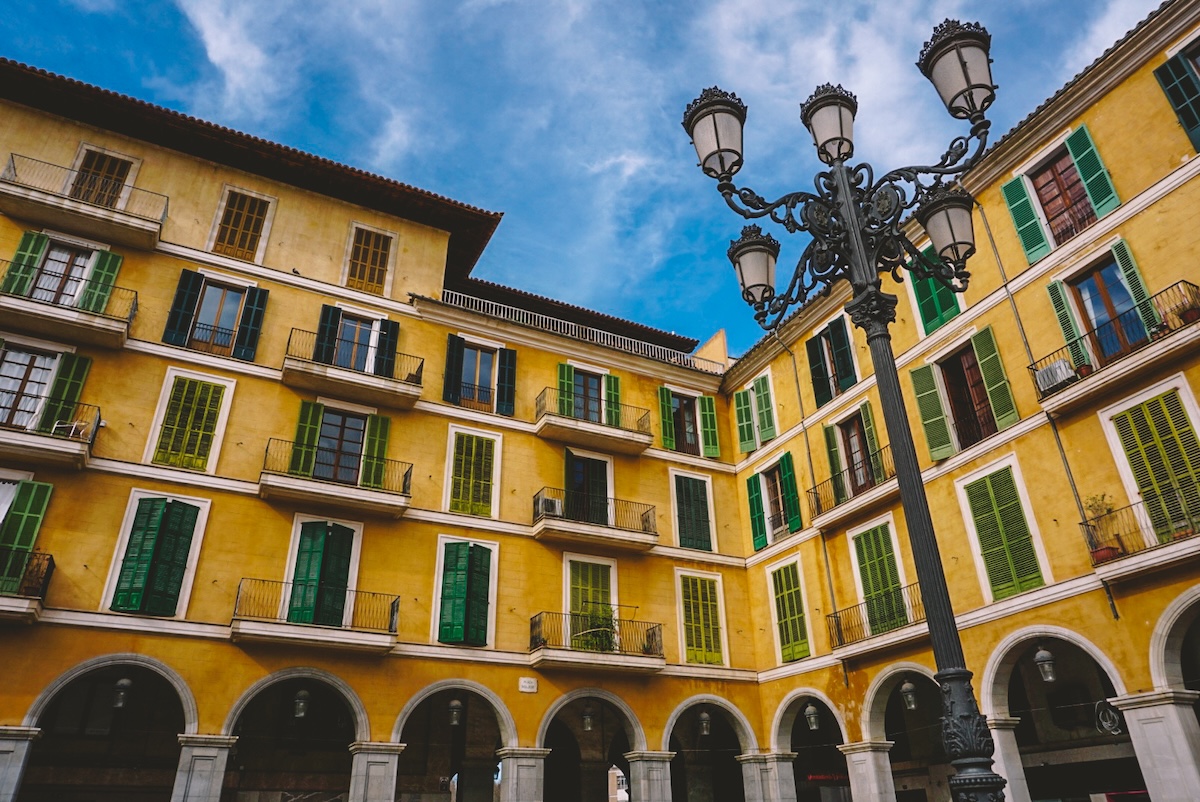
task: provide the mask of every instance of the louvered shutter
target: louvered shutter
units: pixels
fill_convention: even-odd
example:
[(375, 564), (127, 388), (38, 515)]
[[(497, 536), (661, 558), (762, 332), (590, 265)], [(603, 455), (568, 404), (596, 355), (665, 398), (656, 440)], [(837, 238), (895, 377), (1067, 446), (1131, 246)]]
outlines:
[(831, 474), (831, 484), (833, 492), (833, 501), (835, 505), (843, 503), (847, 498), (845, 477), (846, 472), (842, 465), (842, 460), (840, 454), (840, 434), (837, 426), (823, 426), (823, 432)]
[(605, 409), (605, 423), (610, 426), (621, 427), (620, 377), (612, 374), (604, 374)]
[(937, 461), (952, 456), (956, 451), (950, 432), (949, 421), (942, 404), (939, 390), (937, 386), (933, 365), (924, 365), (910, 371), (918, 411), (921, 418), (931, 459)]
[(722, 664), (721, 641), (719, 619), (719, 605), (715, 580), (701, 577), (681, 576), (681, 593), (684, 621), (686, 662), (698, 664)]
[(140, 612), (148, 578), (153, 560), (155, 547), (160, 531), (167, 503), (166, 498), (141, 498), (138, 503), (118, 577), (111, 607), (113, 611)]
[(824, 352), (821, 340), (823, 335), (819, 334), (806, 341), (806, 348), (809, 364), (810, 375), (813, 387), (815, 402), (818, 408), (832, 399), (833, 395), (829, 373), (824, 356)]
[(758, 435), (761, 442), (766, 442), (776, 436), (775, 422), (773, 404), (768, 377), (764, 375), (755, 379), (753, 383), (754, 404), (757, 415)]
[(456, 432), (454, 460), (452, 470), (450, 510), (454, 512), (490, 516), (492, 503), (492, 476), (495, 441), (489, 438)]
[(781, 652), (782, 662), (791, 662), (808, 656), (810, 652), (807, 637), (805, 617), (799, 581), (798, 566), (795, 562), (773, 571), (772, 578), (777, 623)]
[(465, 638), (467, 607), (467, 595), (469, 568), (470, 544), (465, 542), (445, 543), (444, 550), (438, 640), (443, 643), (456, 644), (463, 643)]
[(78, 309), (99, 314), (105, 313), (120, 268), (123, 260), (122, 256), (105, 250), (96, 251), (94, 265), (77, 303)]
[(1124, 450), (1147, 513), (1160, 540), (1165, 542), (1177, 533), (1196, 528), (1200, 520), (1200, 442), (1177, 392), (1173, 390), (1114, 416), (1112, 420)]
[(734, 393), (735, 412), (739, 443), (739, 450), (744, 453), (754, 451), (757, 445), (755, 434), (750, 390), (742, 390)]
[(165, 616), (176, 616), (179, 596), (186, 571), (196, 524), (200, 509), (193, 505), (173, 500), (167, 502), (163, 515), (161, 529), (156, 543), (150, 572), (147, 580), (143, 602), (144, 612), (150, 615)]
[(703, 456), (715, 458), (720, 458), (720, 450), (718, 434), (717, 418), (715, 408), (715, 398), (711, 396), (700, 396), (697, 400), (699, 413)]
[(858, 562), (869, 626), (872, 635), (895, 629), (907, 623), (907, 612), (904, 606), (897, 568), (888, 525), (884, 524), (858, 535), (854, 541)]
[(465, 340), (453, 334), (448, 334), (447, 341), (446, 362), (443, 387), (443, 400), (454, 405), (460, 404), (463, 379), (463, 368), (465, 345)]
[(1087, 126), (1084, 124), (1067, 136), (1065, 143), (1078, 172), (1097, 218), (1101, 218), (1119, 206), (1120, 202), (1108, 172), (1098, 153)]
[[(1111, 247), (1113, 256), (1132, 299), (1136, 305), (1137, 314), (1146, 331), (1142, 333), (1143, 337), (1156, 328), (1161, 321), (1139, 269), (1128, 245), (1124, 240), (1119, 239)], [(1128, 329), (1133, 329), (1126, 321), (1122, 319), (1122, 324)], [(1133, 332), (1127, 331), (1128, 336), (1132, 339), (1136, 339)]]
[(268, 290), (250, 286), (246, 290), (239, 322), (235, 335), (231, 355), (237, 359), (250, 362), (254, 362), (269, 294)]
[[(913, 289), (925, 334), (931, 334), (958, 314), (960, 310), (956, 293), (945, 284), (932, 277), (924, 278), (912, 277)], [(931, 262), (937, 262), (939, 258), (931, 246), (922, 251), (922, 255)]]
[(1156, 69), (1154, 73), (1192, 144), (1193, 148), (1200, 151), (1200, 79), (1188, 58), (1183, 54), (1178, 54)]
[(295, 438), (292, 450), (288, 473), (300, 476), (311, 477), (314, 471), (316, 451), (324, 410), (324, 404), (302, 400)]
[(558, 386), (558, 414), (567, 417), (574, 417), (574, 367), (567, 363), (560, 363), (557, 368)]
[(711, 551), (711, 531), (708, 510), (707, 485), (703, 480), (692, 477), (676, 475), (675, 482), (678, 529), (678, 540), (681, 547), (697, 549)]
[(1017, 176), (1002, 185), (1001, 191), (1011, 216), (1028, 262), (1032, 264), (1050, 252), (1051, 245), (1028, 189), (1025, 178), (1021, 176)]
[(225, 386), (190, 379), (176, 378), (168, 402), (153, 462), (189, 469), (205, 470), (217, 426)]
[(839, 390), (843, 392), (853, 386), (857, 381), (854, 367), (851, 344), (844, 317), (837, 317), (830, 321), (828, 328), (835, 369)]
[(21, 296), (28, 296), (33, 286), (33, 280), (49, 246), (49, 236), (37, 232), (25, 231), (22, 236), (16, 252), (0, 285), (0, 293)]
[(752, 536), (753, 546), (756, 551), (764, 548), (768, 545), (766, 519), (762, 495), (761, 480), (759, 474), (754, 474), (747, 478), (747, 486), (749, 510), (752, 530)]
[(967, 484), (964, 489), (973, 520), (985, 569), (994, 600), (999, 600), (1044, 584), (1026, 518), (1020, 502), (1012, 470), (1008, 467)]
[(399, 322), (384, 319), (379, 321), (375, 356), (372, 371), (374, 375), (386, 378), (394, 378), (400, 330)]
[(675, 450), (673, 392), (665, 386), (660, 386), (657, 391), (659, 405), (661, 440), (664, 449)]
[(367, 418), (365, 445), (360, 483), (364, 488), (384, 489), (386, 477), (386, 458), (390, 421), (389, 417), (371, 414)]
[(517, 357), (515, 349), (499, 349), (498, 354), (498, 361), (496, 403), (496, 413), (510, 417), (515, 414), (516, 366)]
[(181, 273), (175, 294), (169, 311), (162, 339), (165, 343), (178, 346), (187, 346), (190, 338), (196, 308), (199, 301), (204, 283), (204, 276), (197, 272), (185, 269)]
[(1066, 286), (1060, 281), (1051, 281), (1047, 286), (1047, 291), (1050, 297), (1055, 316), (1066, 343), (1073, 363), (1073, 367), (1077, 368), (1082, 365), (1091, 364), (1085, 342), (1081, 337), (1080, 330), (1069, 302)]
[(348, 594), (349, 574), (353, 545), (353, 530), (348, 527), (330, 522), (327, 531), (317, 586), (316, 608), (314, 615), (314, 623), (329, 626), (343, 626)]
[(292, 581), (287, 620), (293, 623), (315, 623), (317, 603), (322, 564), (329, 524), (324, 521), (309, 521), (301, 523), (301, 531)]
[(19, 482), (12, 502), (0, 528), (0, 593), (11, 594), (19, 590), (30, 553), (33, 549), (53, 488), (52, 484), (25, 480)]
[(67, 352), (58, 355), (56, 374), (38, 426), (38, 431), (46, 433), (54, 433), (54, 426), (59, 423), (69, 424), (78, 418), (79, 412), (76, 408), (92, 359)]
[(338, 343), (342, 313), (339, 308), (331, 305), (322, 305), (315, 340), (313, 360), (319, 363), (333, 365), (338, 351)]
[(478, 544), (471, 544), (468, 556), (468, 579), (466, 619), (464, 642), (472, 646), (487, 646), (490, 567), (491, 553), (489, 549)]
[(999, 354), (992, 327), (989, 326), (971, 337), (971, 341), (998, 431), (1003, 430), (1020, 420), (1010, 385)]
[(869, 402), (865, 402), (860, 405), (860, 417), (862, 422), (870, 466), (874, 483), (878, 485), (887, 479), (885, 472), (882, 456), (879, 445), (871, 406)]
[(785, 452), (781, 457), (779, 462), (780, 478), (785, 515), (786, 515), (789, 532), (799, 531), (802, 527), (802, 523), (799, 496), (793, 458), (791, 452)]

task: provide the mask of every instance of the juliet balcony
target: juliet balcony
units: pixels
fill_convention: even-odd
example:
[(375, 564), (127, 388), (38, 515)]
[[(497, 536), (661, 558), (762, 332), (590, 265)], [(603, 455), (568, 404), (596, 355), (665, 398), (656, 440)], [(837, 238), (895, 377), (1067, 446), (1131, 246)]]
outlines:
[(889, 444), (869, 454), (846, 469), (836, 473), (829, 479), (809, 489), (807, 493), (813, 525), (822, 528), (832, 527), (849, 517), (897, 497), (899, 493), (895, 469)]
[(536, 493), (533, 502), (533, 532), (535, 539), (550, 541), (586, 544), (644, 551), (658, 544), (655, 507), (651, 505), (579, 492), (546, 487)]
[(1200, 488), (1193, 482), (1177, 487), (1168, 487), (1159, 493), (1143, 493), (1143, 500), (1081, 522), (1081, 531), (1097, 575), (1108, 581), (1172, 566), (1182, 562), (1194, 560), (1200, 551)]
[(530, 645), (531, 667), (539, 669), (568, 669), (621, 671), (632, 673), (656, 673), (665, 667), (662, 624), (618, 617), (622, 609), (636, 609), (623, 606), (609, 607), (600, 606), (583, 613), (540, 612), (530, 620)]
[(411, 503), (412, 463), (366, 455), (356, 451), (341, 451), (272, 438), (268, 443), (259, 485), (261, 498), (308, 505), (318, 505), (365, 515), (398, 519), (404, 515)]
[(1102, 325), (1091, 330), (1028, 367), (1042, 406), (1051, 413), (1065, 412), (1117, 384), (1128, 383), (1142, 375), (1171, 364), (1200, 343), (1200, 326), (1195, 325), (1200, 319), (1200, 287), (1188, 281), (1181, 281), (1154, 295)]
[(168, 211), (168, 197), (136, 187), (129, 182), (88, 171), (76, 170), (13, 153), (0, 173), (0, 211), (18, 219), (69, 231), (105, 242), (150, 250), (158, 244)]
[(283, 644), (360, 651), (388, 652), (396, 643), (400, 597), (395, 595), (359, 591), (313, 583), (290, 582), (243, 577), (239, 584), (231, 628), (233, 641)]
[(0, 462), (7, 463), (31, 464), (78, 469), (86, 467), (90, 459), (94, 441), (101, 424), (100, 408), (89, 404), (73, 403), (57, 398), (4, 393), (0, 395)]
[(396, 348), (377, 347), (360, 341), (337, 338), (324, 338), (313, 332), (292, 328), (281, 373), (283, 383), (292, 387), (392, 408), (411, 409), (420, 397), (422, 387), (423, 359), (399, 352)]
[(122, 348), (127, 340), (130, 326), (137, 312), (138, 300), (136, 291), (108, 284), (98, 275), (84, 280), (83, 275), (67, 274), (18, 265), (0, 259), (0, 311), (8, 328), (55, 339), (107, 348)]
[(43, 604), (55, 566), (53, 556), (43, 552), (0, 547), (0, 621), (9, 621), (25, 623), (34, 623), (40, 619)]
[(925, 627), (915, 626), (925, 621), (925, 613), (918, 583), (885, 591), (860, 604), (834, 612), (826, 617), (831, 645), (837, 654), (844, 656), (848, 654), (866, 652), (922, 637), (927, 631)]
[(605, 403), (598, 399), (584, 397), (580, 395), (560, 393), (558, 389), (547, 387), (536, 398), (536, 434), (540, 437), (609, 453), (641, 454), (653, 443), (649, 410), (623, 404)]

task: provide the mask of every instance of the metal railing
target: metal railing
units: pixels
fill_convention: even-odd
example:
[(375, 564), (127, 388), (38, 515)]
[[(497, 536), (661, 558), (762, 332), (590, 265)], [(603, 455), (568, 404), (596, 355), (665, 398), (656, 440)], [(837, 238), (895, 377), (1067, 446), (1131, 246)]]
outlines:
[(268, 442), (263, 468), (264, 473), (294, 476), (311, 480), (359, 487), (410, 496), (413, 464), (396, 460), (366, 456), (361, 453), (335, 450), (272, 438)]
[(584, 397), (574, 393), (570, 395), (560, 394), (557, 388), (547, 387), (536, 398), (536, 415), (538, 419), (547, 414), (552, 414), (587, 422), (591, 422), (629, 431), (650, 434), (650, 411), (624, 404), (612, 404), (600, 399)]
[(1080, 379), (1117, 362), (1146, 346), (1200, 320), (1200, 287), (1188, 281), (1180, 281), (1102, 325), (1087, 332), (1050, 354), (1038, 360), (1028, 368), (1040, 401), (1065, 389)]
[(114, 209), (135, 217), (159, 223), (166, 221), (169, 197), (95, 175), (13, 153), (0, 174), (0, 181), (8, 182), (100, 208)]
[(322, 339), (316, 333), (293, 328), (289, 336), (286, 355), (303, 361), (334, 366), (361, 373), (400, 381), (418, 386), (422, 384), (424, 358), (402, 353), (397, 348), (386, 352), (359, 342), (342, 338)]
[(249, 578), (242, 578), (239, 583), (233, 618), (237, 620), (251, 620), (333, 627), (362, 631), (384, 632), (393, 634), (397, 633), (400, 597), (396, 595), (360, 591), (314, 583), (305, 583)]
[(836, 648), (854, 643), (925, 620), (925, 613), (917, 582), (907, 586), (884, 592), (862, 603), (827, 615), (827, 624), (832, 645)]
[(101, 420), (101, 409), (95, 405), (78, 403), (68, 403), (46, 396), (19, 395), (8, 393), (0, 393), (0, 429), (18, 429), (93, 445)]
[(570, 613), (539, 612), (530, 619), (530, 651), (544, 647), (599, 653), (640, 655), (663, 658), (662, 624), (619, 618), (618, 608), (594, 607), (586, 612)]
[(1161, 494), (1144, 493), (1143, 500), (1120, 509), (1080, 522), (1081, 530), (1088, 548), (1093, 566), (1192, 537), (1200, 532), (1200, 489), (1194, 483), (1180, 489), (1172, 488)]
[(442, 293), (442, 301), (449, 305), (567, 337), (608, 347), (658, 361), (721, 376), (727, 368), (723, 363), (691, 355), (683, 352), (590, 327), (566, 321), (523, 309), (479, 298), (445, 288)]
[(600, 525), (623, 530), (657, 535), (655, 506), (554, 488), (547, 487), (540, 490), (534, 497), (533, 522), (537, 522), (545, 518), (556, 518)]
[(842, 470), (829, 479), (807, 490), (811, 513), (813, 517), (824, 513), (856, 496), (860, 495), (894, 477), (895, 469), (889, 445), (885, 445), (848, 469)]
[(12, 261), (0, 260), (0, 293), (64, 308), (76, 309), (131, 323), (138, 310), (138, 298), (135, 290), (111, 285), (106, 286), (93, 278), (69, 277), (64, 274), (38, 269), (32, 266), (18, 266), (14, 271)]
[(236, 330), (224, 328), (202, 323), (196, 323), (193, 327), (188, 343), (188, 348), (202, 352), (227, 356), (232, 354), (236, 334)]
[(491, 411), (493, 407), (493, 391), (491, 387), (464, 382), (460, 386), (459, 405), (463, 407), (479, 411)]
[(7, 547), (0, 547), (0, 595), (8, 595), (29, 598), (44, 599), (56, 565), (51, 554), (38, 551), (29, 551)]

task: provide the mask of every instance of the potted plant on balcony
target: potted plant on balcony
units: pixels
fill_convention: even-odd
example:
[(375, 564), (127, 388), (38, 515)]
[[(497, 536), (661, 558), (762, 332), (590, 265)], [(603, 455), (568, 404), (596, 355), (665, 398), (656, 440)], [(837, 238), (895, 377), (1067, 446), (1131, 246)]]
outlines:
[(1081, 378), (1085, 378), (1093, 372), (1093, 366), (1088, 362), (1082, 362), (1076, 366), (1076, 373)]
[(1105, 493), (1089, 495), (1082, 504), (1088, 517), (1086, 523), (1091, 541), (1091, 556), (1094, 566), (1109, 561), (1121, 555), (1122, 551), (1119, 545), (1120, 541), (1117, 533), (1111, 531), (1116, 522), (1107, 518), (1115, 509), (1112, 498)]

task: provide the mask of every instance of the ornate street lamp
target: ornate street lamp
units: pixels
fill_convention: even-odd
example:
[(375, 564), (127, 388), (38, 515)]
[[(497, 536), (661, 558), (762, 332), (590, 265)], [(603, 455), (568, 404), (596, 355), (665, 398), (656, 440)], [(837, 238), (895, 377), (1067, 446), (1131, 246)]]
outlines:
[(1043, 681), (1047, 683), (1052, 683), (1056, 681), (1056, 676), (1055, 659), (1052, 653), (1043, 646), (1039, 644), (1033, 659), (1038, 669)]
[(803, 712), (807, 723), (809, 731), (816, 731), (820, 729), (820, 714), (819, 710), (811, 701), (805, 708)]
[(906, 709), (914, 712), (918, 707), (918, 703), (916, 687), (910, 679), (906, 679), (899, 688), (899, 692)]
[[(955, 623), (896, 368), (888, 325), (895, 320), (896, 296), (881, 291), (881, 276), (887, 272), (900, 282), (902, 269), (919, 278), (933, 278), (956, 292), (965, 291), (969, 277), (965, 262), (975, 251), (970, 195), (953, 183), (983, 155), (990, 125), (985, 115), (996, 94), (990, 71), (990, 35), (981, 25), (948, 20), (936, 27), (917, 64), (936, 89), (950, 116), (970, 122), (970, 134), (954, 138), (940, 160), (931, 165), (896, 168), (878, 178), (869, 163), (847, 165), (854, 152), (853, 123), (858, 101), (839, 86), (822, 85), (801, 106), (801, 117), (827, 169), (815, 176), (815, 192), (794, 192), (770, 202), (750, 189), (736, 187), (731, 179), (743, 167), (742, 130), (747, 108), (736, 95), (711, 87), (687, 108), (683, 120), (704, 172), (717, 180), (717, 189), (731, 208), (747, 220), (770, 219), (791, 233), (804, 232), (811, 237), (784, 289), (775, 289), (774, 276), (779, 244), (756, 225), (747, 226), (729, 250), (743, 294), (763, 329), (776, 331), (792, 307), (828, 293), (842, 278), (849, 281), (854, 296), (845, 307), (855, 325), (865, 330), (887, 427), (937, 668), (936, 679), (943, 691), (942, 740), (957, 774), (949, 781), (955, 800), (1002, 800), (1005, 781), (991, 770), (994, 744), (976, 703)], [(933, 258), (926, 258), (901, 228), (911, 215), (925, 231), (933, 245)]]
[(448, 705), (448, 722), (450, 727), (457, 727), (461, 725), (464, 705), (459, 699), (455, 698), (450, 701)]

